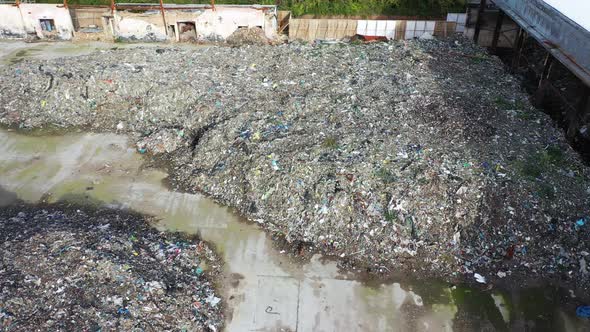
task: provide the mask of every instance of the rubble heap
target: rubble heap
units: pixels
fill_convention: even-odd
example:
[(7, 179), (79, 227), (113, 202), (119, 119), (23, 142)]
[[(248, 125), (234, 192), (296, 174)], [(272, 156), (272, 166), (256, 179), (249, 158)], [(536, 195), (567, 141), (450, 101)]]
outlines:
[(57, 331), (111, 331), (115, 330), (140, 331), (186, 330), (191, 331), (219, 331), (223, 324), (222, 309), (209, 278), (219, 275), (217, 258), (207, 245), (196, 238), (189, 238), (178, 234), (160, 233), (152, 228), (142, 217), (126, 214), (120, 211), (82, 211), (63, 206), (50, 206), (43, 210), (24, 205), (0, 209), (0, 331), (52, 330)]
[(239, 28), (226, 39), (227, 43), (233, 46), (256, 45), (266, 45), (270, 43), (269, 39), (265, 35), (264, 31), (261, 28), (256, 27), (252, 28)]
[(1, 69), (0, 119), (2, 123), (27, 128), (47, 126), (68, 127), (86, 126), (95, 130), (131, 132), (141, 153), (164, 156), (170, 161), (175, 184), (190, 190), (199, 190), (237, 209), (247, 217), (293, 241), (308, 241), (324, 252), (381, 271), (410, 266), (449, 275), (484, 273), (505, 276), (520, 270), (552, 276), (587, 279), (586, 261), (589, 251), (589, 171), (546, 115), (534, 109), (516, 79), (507, 73), (500, 60), (466, 40), (422, 40), (367, 44), (297, 44), (233, 48), (213, 46), (192, 50), (142, 48), (130, 50), (116, 49), (74, 58), (45, 61), (27, 61)]

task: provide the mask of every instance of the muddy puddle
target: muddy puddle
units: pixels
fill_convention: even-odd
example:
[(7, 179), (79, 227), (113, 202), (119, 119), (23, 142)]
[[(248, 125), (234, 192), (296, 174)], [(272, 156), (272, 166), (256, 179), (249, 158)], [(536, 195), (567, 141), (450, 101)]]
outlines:
[(112, 48), (112, 44), (97, 42), (86, 44), (75, 44), (60, 42), (47, 42), (25, 43), (21, 41), (0, 41), (0, 65), (14, 65), (26, 59), (51, 59), (66, 56), (74, 56), (87, 54), (99, 49)]
[[(26, 59), (33, 59), (46, 60), (58, 58), (85, 55), (97, 51), (116, 48), (123, 49), (123, 48), (146, 47), (170, 47), (170, 45), (163, 44), (161, 45), (154, 43), (115, 43), (99, 42), (95, 41), (91, 42), (78, 42), (74, 43), (68, 42), (40, 42), (28, 43), (21, 41), (2, 40), (0, 43), (0, 65), (16, 65)], [(181, 44), (173, 46), (177, 48), (187, 48), (191, 49), (203, 47), (202, 45), (190, 44)]]
[(470, 288), (438, 282), (400, 282), (377, 286), (369, 286), (357, 281), (351, 273), (339, 271), (335, 264), (315, 255), (309, 263), (297, 263), (274, 247), (263, 231), (253, 224), (246, 223), (228, 209), (203, 196), (170, 191), (163, 183), (167, 175), (160, 170), (145, 167), (143, 157), (132, 148), (125, 137), (112, 134), (71, 134), (56, 136), (21, 135), (11, 131), (0, 130), (0, 204), (7, 205), (17, 197), (30, 202), (62, 200), (85, 204), (98, 204), (120, 209), (129, 209), (155, 216), (158, 220), (156, 227), (165, 230), (178, 230), (191, 233), (198, 232), (206, 240), (214, 244), (225, 261), (224, 297), (229, 309), (226, 331), (451, 331), (548, 329), (554, 331), (576, 331), (584, 328), (585, 321), (577, 318), (571, 308), (560, 307), (559, 303), (570, 295), (566, 290), (548, 288), (523, 290), (508, 293), (499, 291)]

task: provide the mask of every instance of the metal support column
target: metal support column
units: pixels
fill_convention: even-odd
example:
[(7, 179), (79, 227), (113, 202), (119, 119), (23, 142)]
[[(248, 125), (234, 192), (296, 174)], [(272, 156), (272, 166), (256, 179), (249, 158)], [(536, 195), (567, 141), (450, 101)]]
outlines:
[(539, 80), (538, 87), (535, 93), (534, 101), (537, 107), (542, 107), (545, 97), (548, 83), (550, 85), (549, 79), (554, 62), (554, 58), (551, 54), (547, 52), (544, 62), (543, 71)]
[(499, 11), (494, 32), (493, 37), (491, 48), (492, 53), (496, 54), (497, 50), (497, 46), (501, 32), (502, 27), (505, 14), (502, 10), (499, 10)]
[(167, 36), (168, 34), (168, 27), (166, 22), (165, 13), (164, 9), (163, 2), (162, 0), (159, 0), (159, 5), (161, 13), (164, 26), (164, 30), (166, 34)]
[(568, 120), (567, 137), (571, 139), (574, 137), (581, 126), (584, 116), (588, 106), (588, 102), (590, 98), (590, 87), (586, 86), (582, 81), (581, 83), (580, 92), (580, 98), (576, 106), (577, 106), (575, 110), (571, 110), (567, 116)]
[(476, 22), (474, 35), (473, 39), (475, 44), (479, 43), (478, 42), (480, 32), (483, 18), (483, 14), (486, 6), (486, 0), (481, 0), (480, 5), (478, 9), (477, 20)]
[(544, 66), (542, 74), (539, 81), (539, 86), (541, 86), (545, 80), (546, 81), (549, 78), (553, 64), (554, 57), (549, 53), (547, 53), (544, 62)]
[(513, 58), (512, 67), (512, 71), (515, 71), (518, 67), (520, 63), (520, 57), (523, 44), (526, 37), (526, 32), (524, 29), (520, 28), (515, 41)]
[(586, 84), (582, 83), (581, 96), (577, 106), (578, 112), (580, 119), (583, 119), (588, 108), (588, 103), (590, 99), (590, 87), (585, 85)]

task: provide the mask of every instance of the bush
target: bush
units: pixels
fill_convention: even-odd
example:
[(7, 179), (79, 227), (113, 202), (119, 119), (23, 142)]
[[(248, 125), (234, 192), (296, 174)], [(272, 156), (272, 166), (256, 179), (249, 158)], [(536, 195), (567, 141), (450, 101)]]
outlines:
[[(300, 16), (305, 14), (322, 15), (352, 15), (357, 16), (380, 15), (421, 16), (443, 16), (450, 12), (461, 12), (465, 11), (465, 0), (217, 0), (215, 4), (247, 4), (278, 5), (281, 10), (290, 10), (294, 16)], [(68, 0), (68, 4), (99, 5), (109, 5), (111, 0)], [(163, 0), (164, 3), (191, 4), (210, 4), (211, 0)], [(123, 3), (160, 3), (156, 0), (124, 0)], [(57, 3), (62, 3), (62, 0), (47, 0), (38, 2)]]

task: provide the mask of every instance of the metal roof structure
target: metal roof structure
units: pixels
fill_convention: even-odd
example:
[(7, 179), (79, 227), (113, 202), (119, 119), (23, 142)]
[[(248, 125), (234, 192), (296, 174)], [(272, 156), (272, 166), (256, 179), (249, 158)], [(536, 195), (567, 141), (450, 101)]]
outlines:
[(543, 0), (548, 4), (568, 17), (581, 26), (590, 31), (590, 1), (570, 0)]
[[(590, 86), (590, 32), (583, 25), (590, 24), (589, 12), (577, 13), (576, 8), (586, 6), (580, 3), (576, 7), (577, 2), (549, 0), (493, 0), (494, 4), (502, 10), (524, 29), (528, 34), (534, 38), (550, 53), (570, 70), (588, 86)], [(555, 4), (557, 8), (553, 7), (550, 3)]]

